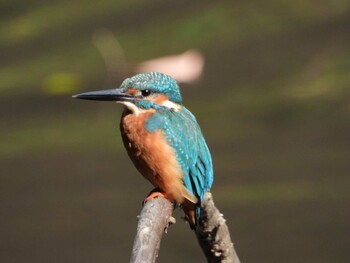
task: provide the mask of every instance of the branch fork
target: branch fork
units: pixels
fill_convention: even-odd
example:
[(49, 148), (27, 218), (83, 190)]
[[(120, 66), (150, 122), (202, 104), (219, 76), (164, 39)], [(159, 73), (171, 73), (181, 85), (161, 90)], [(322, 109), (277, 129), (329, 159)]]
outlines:
[[(162, 236), (165, 231), (166, 234), (170, 225), (175, 223), (176, 221), (172, 215), (174, 208), (173, 204), (168, 200), (162, 197), (158, 197), (150, 200), (144, 204), (138, 220), (137, 232), (135, 238), (130, 263), (152, 263), (156, 262)], [(201, 213), (195, 233), (198, 241), (209, 263), (240, 263), (239, 259), (234, 248), (226, 222), (219, 210), (215, 207), (211, 193), (207, 192), (204, 197), (201, 203)]]

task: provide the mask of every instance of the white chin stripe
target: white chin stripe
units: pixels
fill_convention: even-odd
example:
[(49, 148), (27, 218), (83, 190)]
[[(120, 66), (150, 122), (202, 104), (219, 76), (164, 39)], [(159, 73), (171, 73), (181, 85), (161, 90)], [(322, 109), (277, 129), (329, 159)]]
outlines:
[[(142, 113), (147, 112), (147, 110), (138, 108), (134, 103), (125, 101), (118, 101), (117, 103), (123, 104), (126, 108), (127, 107), (133, 114), (138, 115)], [(169, 109), (171, 109), (175, 111), (176, 112), (180, 111), (181, 107), (180, 105), (175, 103), (168, 100), (167, 100), (163, 102), (161, 106), (163, 106)]]
[(130, 110), (133, 114), (138, 115), (141, 113), (144, 113), (146, 110), (138, 108), (136, 105), (130, 102), (124, 101), (118, 101), (117, 103), (123, 104), (126, 107)]
[(170, 109), (172, 109), (177, 112), (181, 109), (181, 106), (180, 105), (168, 100), (167, 100), (163, 102), (162, 106), (166, 107)]

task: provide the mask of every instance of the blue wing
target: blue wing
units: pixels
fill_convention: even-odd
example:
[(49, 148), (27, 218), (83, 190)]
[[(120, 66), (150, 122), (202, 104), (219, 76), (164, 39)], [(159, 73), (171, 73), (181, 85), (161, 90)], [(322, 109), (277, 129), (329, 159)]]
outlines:
[(191, 112), (182, 106), (181, 110), (179, 112), (171, 111), (165, 111), (156, 113), (147, 121), (146, 129), (151, 132), (160, 129), (162, 129), (167, 139), (175, 150), (177, 159), (181, 166), (184, 174), (184, 183), (187, 189), (201, 200), (203, 199), (205, 192), (209, 190), (213, 182), (213, 170), (211, 156), (208, 148), (196, 119)]

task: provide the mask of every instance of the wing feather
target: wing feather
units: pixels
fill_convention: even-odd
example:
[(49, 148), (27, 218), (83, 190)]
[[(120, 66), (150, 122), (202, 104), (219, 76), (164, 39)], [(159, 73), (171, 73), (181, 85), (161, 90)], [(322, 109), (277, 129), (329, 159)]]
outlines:
[(206, 191), (210, 190), (213, 180), (213, 170), (211, 156), (208, 148), (199, 126), (194, 115), (183, 106), (179, 112), (169, 111), (159, 112), (153, 115), (148, 121), (146, 128), (151, 131), (162, 129), (168, 141), (175, 150), (177, 159), (183, 171), (184, 183), (187, 189), (201, 201)]

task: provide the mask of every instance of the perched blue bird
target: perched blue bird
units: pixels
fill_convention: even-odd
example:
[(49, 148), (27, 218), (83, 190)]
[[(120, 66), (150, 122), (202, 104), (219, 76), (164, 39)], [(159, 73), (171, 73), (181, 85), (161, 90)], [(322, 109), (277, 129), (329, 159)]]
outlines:
[(75, 98), (93, 100), (114, 101), (124, 105), (125, 109), (122, 115), (120, 126), (123, 142), (129, 156), (140, 173), (157, 188), (145, 199), (148, 200), (157, 196), (163, 196), (172, 202), (181, 205), (192, 228), (196, 227), (200, 212), (200, 202), (213, 183), (213, 167), (210, 153), (201, 131), (193, 114), (182, 105), (182, 99), (178, 85), (174, 79), (162, 73), (152, 72), (136, 75), (123, 81), (120, 88), (116, 89), (88, 92), (72, 96)]

